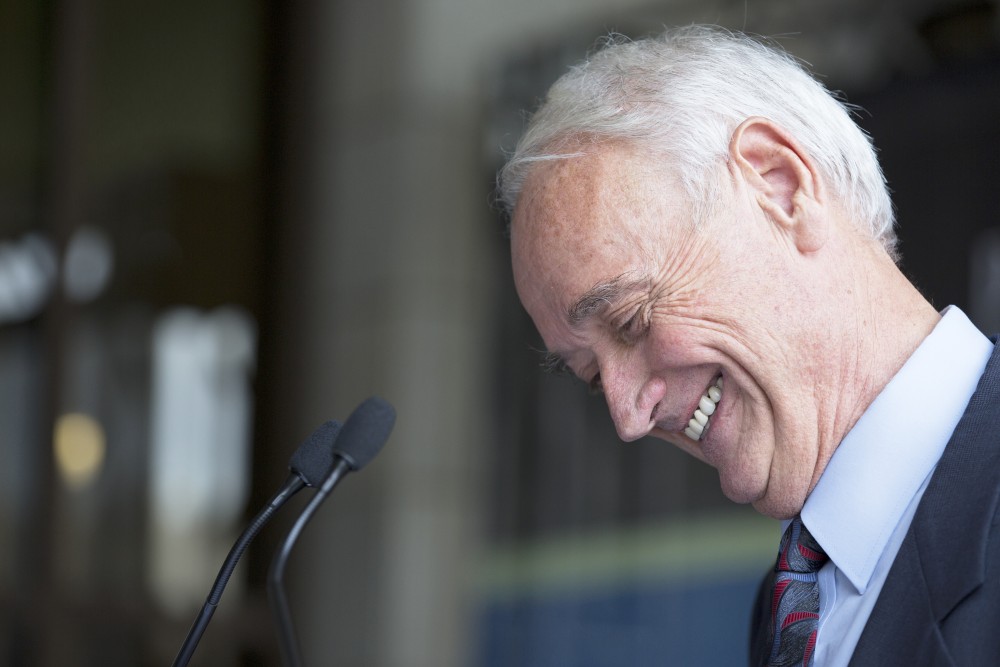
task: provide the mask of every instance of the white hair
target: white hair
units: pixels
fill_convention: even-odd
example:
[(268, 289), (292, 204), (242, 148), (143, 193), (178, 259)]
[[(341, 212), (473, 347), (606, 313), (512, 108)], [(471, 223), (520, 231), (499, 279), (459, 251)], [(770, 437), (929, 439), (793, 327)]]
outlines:
[(531, 168), (537, 162), (581, 156), (589, 144), (612, 140), (625, 140), (667, 157), (700, 219), (719, 200), (722, 170), (728, 159), (728, 147), (735, 128), (750, 116), (764, 116), (790, 132), (812, 159), (847, 213), (895, 258), (896, 242), (893, 211), (886, 184), (869, 137), (851, 120), (850, 107), (836, 98), (798, 62), (783, 50), (744, 35), (709, 26), (693, 26), (666, 31), (658, 37), (635, 41), (613, 36), (601, 48), (554, 83), (499, 176), (499, 198), (509, 212), (513, 211)]

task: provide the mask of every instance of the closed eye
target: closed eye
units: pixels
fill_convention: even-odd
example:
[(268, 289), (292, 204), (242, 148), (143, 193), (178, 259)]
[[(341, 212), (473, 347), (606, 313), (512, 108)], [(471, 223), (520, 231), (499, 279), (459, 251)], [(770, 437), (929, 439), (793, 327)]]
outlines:
[(648, 319), (645, 314), (645, 309), (640, 307), (626, 320), (621, 324), (616, 327), (616, 334), (620, 341), (625, 344), (632, 344), (639, 341), (644, 335), (649, 327)]

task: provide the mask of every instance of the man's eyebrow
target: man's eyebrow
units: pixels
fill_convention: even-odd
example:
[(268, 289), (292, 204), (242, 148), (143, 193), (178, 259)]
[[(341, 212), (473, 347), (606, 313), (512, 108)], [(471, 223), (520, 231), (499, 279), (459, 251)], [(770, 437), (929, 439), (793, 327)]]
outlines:
[(643, 285), (645, 281), (628, 278), (625, 273), (615, 278), (595, 285), (585, 292), (567, 311), (567, 320), (572, 327), (577, 327), (590, 318), (618, 302), (627, 294), (634, 291)]

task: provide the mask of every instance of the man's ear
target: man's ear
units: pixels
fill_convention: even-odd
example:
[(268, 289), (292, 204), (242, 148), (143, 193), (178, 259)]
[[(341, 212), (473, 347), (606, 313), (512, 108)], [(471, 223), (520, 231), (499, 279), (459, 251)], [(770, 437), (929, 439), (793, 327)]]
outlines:
[(729, 148), (730, 160), (755, 195), (758, 204), (771, 220), (789, 234), (799, 251), (805, 253), (817, 251), (826, 243), (829, 221), (822, 213), (822, 185), (812, 161), (798, 143), (782, 128), (766, 118), (752, 116), (739, 125), (733, 133)]

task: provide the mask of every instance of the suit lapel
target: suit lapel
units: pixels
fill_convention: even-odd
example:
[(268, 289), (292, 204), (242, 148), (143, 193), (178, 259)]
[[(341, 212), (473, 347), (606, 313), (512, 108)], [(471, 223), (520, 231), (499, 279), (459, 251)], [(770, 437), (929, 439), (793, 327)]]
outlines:
[(996, 510), (1000, 485), (1000, 413), (1000, 346), (996, 346), (966, 411), (951, 438), (929, 484), (856, 649), (851, 664), (952, 664), (938, 625), (966, 596), (982, 584), (986, 569), (986, 549), (992, 520)]

